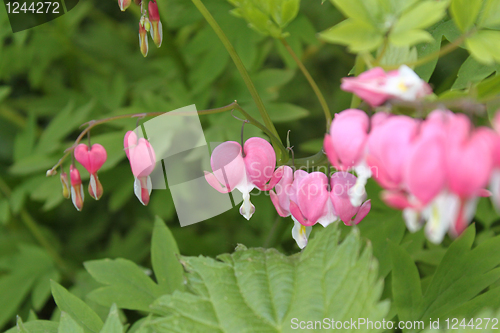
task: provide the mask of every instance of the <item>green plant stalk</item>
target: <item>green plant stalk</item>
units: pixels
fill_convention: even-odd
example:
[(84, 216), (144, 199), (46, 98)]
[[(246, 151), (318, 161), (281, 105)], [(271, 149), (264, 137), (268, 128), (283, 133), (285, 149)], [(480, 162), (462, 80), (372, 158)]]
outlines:
[[(72, 152), (90, 130), (94, 127), (98, 125), (121, 119), (132, 118), (137, 118), (141, 119), (145, 117), (153, 117), (161, 115), (169, 112), (148, 112), (150, 113), (129, 114), (111, 117), (99, 120), (93, 120), (83, 124), (79, 127), (87, 126), (80, 134), (75, 141), (73, 145), (66, 149), (63, 156), (52, 168), (47, 171), (47, 176), (55, 175), (57, 169)], [(283, 156), (287, 156), (287, 151), (281, 142), (280, 139), (261, 123), (248, 114), (236, 101), (228, 105), (218, 108), (197, 111), (197, 115), (206, 115), (220, 113), (230, 111), (235, 109), (241, 112), (251, 124), (257, 127), (269, 136), (273, 144), (279, 149)], [(191, 115), (192, 113), (188, 112), (184, 112), (180, 115)], [(170, 111), (170, 113), (175, 113), (175, 111)]]
[[(248, 73), (241, 60), (230, 41), (206, 7), (204, 5), (201, 0), (191, 0), (207, 21), (221, 41), (230, 55), (245, 83), (255, 103), (264, 122), (265, 127), (269, 129), (273, 135), (279, 138), (279, 136), (273, 123), (270, 118), (260, 97)], [(278, 162), (285, 163), (288, 159), (288, 155), (282, 155), (281, 149), (273, 141), (273, 144), (277, 157)]]
[(292, 57), (306, 78), (317, 97), (320, 103), (324, 113), (326, 122), (326, 132), (328, 132), (332, 121), (331, 111), (330, 111), (327, 103), (321, 91), (305, 66), (284, 38), (280, 38), (281, 43), (282, 43), (288, 52)]
[[(52, 258), (61, 271), (68, 275), (71, 275), (71, 271), (68, 266), (58, 252), (53, 248), (51, 244), (46, 238), (34, 219), (29, 213), (26, 209), (22, 209), (19, 214), (22, 221), (29, 230), (33, 236), (37, 241), (47, 252)], [(0, 176), (0, 191), (4, 194), (6, 198), (10, 198), (11, 194), (11, 190), (4, 180)]]

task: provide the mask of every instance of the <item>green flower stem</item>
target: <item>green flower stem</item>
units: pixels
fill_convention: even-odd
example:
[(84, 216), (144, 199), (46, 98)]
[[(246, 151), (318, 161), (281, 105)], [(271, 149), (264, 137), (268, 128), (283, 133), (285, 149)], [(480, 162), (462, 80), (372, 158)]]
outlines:
[(280, 38), (281, 43), (282, 43), (288, 52), (292, 57), (306, 78), (317, 97), (320, 103), (324, 113), (326, 121), (326, 132), (328, 132), (332, 121), (332, 117), (327, 103), (324, 97), (319, 88), (307, 69), (287, 42), (284, 38)]
[[(93, 120), (83, 124), (79, 127), (87, 126), (80, 134), (75, 141), (73, 145), (65, 150), (65, 153), (61, 159), (52, 168), (47, 171), (47, 176), (51, 176), (55, 174), (57, 169), (64, 161), (69, 156), (70, 156), (76, 147), (90, 130), (94, 127), (98, 125), (121, 119), (132, 118), (137, 118), (141, 119), (147, 117), (153, 117), (162, 115), (169, 112), (148, 112), (150, 113), (129, 114), (111, 117), (99, 120)], [(284, 147), (279, 138), (272, 133), (267, 127), (252, 117), (251, 117), (236, 101), (228, 105), (218, 108), (197, 111), (197, 115), (206, 115), (227, 112), (233, 110), (238, 110), (246, 117), (249, 122), (260, 129), (269, 136), (274, 146), (278, 148), (282, 156), (288, 156), (286, 148)], [(189, 112), (184, 112), (180, 115), (193, 115)]]
[[(22, 221), (29, 230), (33, 236), (37, 241), (47, 252), (51, 256), (55, 263), (60, 269), (64, 273), (70, 277), (72, 271), (63, 259), (59, 254), (52, 246), (49, 240), (46, 238), (36, 222), (26, 209), (22, 209), (19, 214)], [(11, 195), (11, 190), (5, 181), (0, 177), (0, 190), (8, 200)]]
[[(273, 123), (270, 118), (260, 97), (248, 73), (241, 60), (230, 41), (206, 7), (204, 5), (201, 0), (191, 0), (207, 21), (221, 41), (230, 55), (245, 83), (255, 103), (264, 122), (265, 127), (276, 137), (280, 138)], [(288, 155), (282, 155), (281, 149), (280, 149), (273, 140), (273, 145), (279, 162), (286, 162), (288, 159)]]

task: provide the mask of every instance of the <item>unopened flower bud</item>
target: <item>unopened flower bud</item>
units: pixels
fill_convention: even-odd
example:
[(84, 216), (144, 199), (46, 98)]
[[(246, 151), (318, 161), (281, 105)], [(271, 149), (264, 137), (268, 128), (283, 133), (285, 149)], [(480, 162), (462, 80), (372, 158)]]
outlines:
[(71, 195), (72, 201), (77, 210), (80, 211), (83, 207), (84, 198), (84, 194), (83, 190), (82, 183), (79, 171), (72, 164), (70, 167)]
[(64, 198), (69, 199), (70, 197), (70, 191), (67, 174), (64, 172), (63, 171), (60, 175), (60, 178), (63, 190), (63, 194)]
[(53, 175), (57, 174), (57, 170), (55, 169), (49, 169), (48, 171), (47, 169), (46, 175), (47, 177), (51, 176), (55, 176)]
[(148, 5), (149, 15), (149, 16), (151, 23), (151, 31), (150, 29), (151, 36), (156, 46), (159, 47), (161, 46), (163, 37), (162, 24), (160, 20), (160, 17), (157, 4), (155, 0), (151, 0)]
[(131, 0), (118, 0), (119, 8), (120, 6), (121, 11), (125, 11), (130, 5), (131, 4)]
[(148, 53), (148, 44), (147, 31), (145, 26), (149, 24), (149, 20), (144, 16), (140, 18), (139, 27), (139, 32), (140, 50), (144, 57), (146, 57)]

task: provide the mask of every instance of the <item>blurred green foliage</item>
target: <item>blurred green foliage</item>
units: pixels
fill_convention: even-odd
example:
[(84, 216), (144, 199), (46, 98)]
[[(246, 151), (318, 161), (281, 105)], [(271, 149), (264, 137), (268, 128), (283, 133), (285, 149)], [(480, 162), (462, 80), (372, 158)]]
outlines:
[[(35, 332), (35, 327), (52, 332), (123, 332), (122, 322), (133, 324), (129, 332), (148, 332), (145, 327), (171, 325), (169, 314), (186, 321), (179, 293), (200, 305), (205, 285), (199, 283), (201, 274), (231, 276), (213, 268), (220, 265), (232, 270), (248, 252), (263, 260), (263, 255), (289, 274), (299, 255), (286, 256), (272, 250), (239, 249), (235, 254), (219, 256), (220, 262), (207, 258), (183, 258), (181, 267), (176, 254), (214, 256), (233, 251), (239, 242), (249, 247), (273, 247), (287, 255), (298, 252), (290, 233), (292, 220), (279, 218), (266, 194), (251, 198), (257, 209), (251, 221), (243, 221), (237, 207), (219, 216), (181, 229), (169, 190), (154, 190), (149, 207), (143, 207), (133, 195), (133, 178), (121, 144), (126, 131), (135, 128), (136, 119), (119, 120), (94, 128), (91, 140), (106, 147), (109, 158), (99, 174), (105, 193), (98, 203), (87, 196), (82, 213), (63, 197), (58, 177), (45, 177), (45, 171), (54, 165), (78, 135), (80, 125), (91, 120), (132, 113), (168, 111), (195, 103), (198, 110), (228, 105), (235, 100), (255, 118), (260, 119), (253, 101), (222, 43), (191, 2), (186, 0), (158, 0), (164, 31), (164, 44), (143, 58), (139, 50), (137, 34), (138, 8), (133, 6), (122, 14), (115, 1), (85, 0), (58, 20), (12, 35), (4, 8), (0, 8), (0, 301), (0, 323), (0, 329), (18, 324), (11, 332)], [(283, 140), (289, 131), (296, 158), (321, 151), (324, 126), (323, 114), (313, 92), (282, 44), (272, 37), (284, 37), (315, 78), (332, 111), (338, 112), (350, 106), (351, 95), (339, 89), (340, 79), (353, 70), (356, 57), (387, 66), (416, 62), (464, 37), (466, 50), (460, 48), (440, 58), (416, 64), (415, 72), (432, 84), (438, 99), (456, 94), (486, 101), (500, 92), (498, 81), (500, 45), (498, 34), (500, 1), (422, 1), (362, 0), (302, 1), (272, 1), (277, 7), (258, 6), (266, 1), (205, 0), (205, 4), (229, 38), (244, 63)], [(500, 232), (499, 217), (487, 199), (481, 198), (476, 217), (476, 237), (471, 227), (464, 238), (453, 243), (463, 251), (463, 259), (454, 252), (450, 238), (438, 246), (427, 242), (422, 231), (412, 234), (407, 232), (400, 212), (386, 207), (378, 197), (379, 187), (371, 180), (367, 186), (373, 209), (358, 227), (362, 239), (371, 242), (367, 246), (345, 226), (318, 233), (317, 248), (340, 248), (350, 252), (351, 265), (379, 265), (365, 282), (381, 287), (368, 297), (379, 316), (418, 319), (424, 314), (409, 311), (413, 302), (428, 306), (434, 316), (475, 314), (484, 306), (498, 308), (497, 257), (462, 278), (456, 268), (473, 264), (484, 247), (500, 253), (497, 236)], [(225, 113), (202, 117), (207, 142), (238, 140), (242, 123)], [(471, 290), (451, 309), (448, 304), (459, 301), (434, 292), (448, 268), (461, 288), (475, 282), (476, 289)], [(379, 298), (393, 301), (388, 314), (379, 309)], [(265, 136), (257, 128), (246, 126), (244, 136)], [(432, 308), (428, 299), (440, 296), (444, 306)], [(163, 319), (147, 317), (153, 303)], [(185, 278), (199, 289), (185, 291)], [(313, 246), (299, 257), (313, 256)], [(219, 273), (204, 271), (201, 262)], [(320, 278), (327, 280), (332, 273), (326, 270)], [(489, 116), (498, 105), (488, 104)], [(334, 258), (317, 249), (328, 261)], [(313, 269), (305, 263), (296, 269)], [(451, 285), (459, 296), (463, 289)], [(395, 266), (405, 270), (393, 274)], [(84, 182), (89, 178), (81, 168)], [(478, 123), (487, 123), (487, 119), (476, 119)], [(355, 282), (345, 288), (357, 288)], [(218, 308), (215, 299), (209, 305)]]

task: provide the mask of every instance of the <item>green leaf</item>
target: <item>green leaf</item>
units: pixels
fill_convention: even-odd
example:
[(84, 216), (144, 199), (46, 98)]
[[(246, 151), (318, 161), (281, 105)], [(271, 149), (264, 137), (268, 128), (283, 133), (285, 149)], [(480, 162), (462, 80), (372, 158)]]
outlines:
[(478, 27), (486, 28), (490, 28), (494, 29), (497, 28), (500, 23), (500, 0), (487, 0), (485, 1), (477, 22)]
[(123, 327), (122, 323), (120, 322), (118, 310), (116, 304), (112, 304), (109, 314), (100, 333), (123, 333), (124, 328)]
[(371, 22), (372, 18), (369, 11), (362, 0), (331, 0), (332, 4), (336, 6), (347, 18), (352, 18), (360, 21)]
[(349, 50), (354, 53), (374, 50), (382, 43), (383, 35), (367, 22), (353, 19), (347, 19), (333, 27), (320, 33), (319, 37), (327, 42), (339, 44), (348, 46)]
[(22, 132), (16, 135), (16, 138), (14, 144), (14, 161), (19, 161), (24, 158), (28, 156), (32, 153), (35, 141), (36, 135), (36, 117), (34, 113), (30, 113), (27, 120), (26, 125)]
[(280, 122), (284, 122), (296, 120), (303, 118), (309, 115), (309, 111), (303, 108), (293, 104), (287, 103), (269, 103), (267, 107), (270, 116), (272, 121), (277, 123)]
[(426, 42), (430, 42), (434, 41), (434, 40), (431, 34), (424, 30), (418, 29), (408, 30), (407, 31), (391, 33), (389, 36), (389, 41), (393, 44), (397, 46), (402, 46), (413, 45), (419, 43)]
[(293, 321), (309, 320), (313, 321), (325, 318), (334, 318), (341, 321), (353, 318), (368, 318), (372, 320), (380, 320), (387, 313), (388, 303), (379, 301), (383, 286), (378, 277), (376, 260), (372, 256), (370, 244), (363, 248), (356, 228), (340, 243), (338, 225), (331, 225), (324, 229), (315, 231), (315, 236), (302, 253), (288, 257), (272, 249), (248, 249), (241, 245), (237, 247), (236, 252), (219, 256), (217, 260), (204, 257), (183, 257), (183, 264), (188, 272), (187, 276), (193, 293), (175, 291), (172, 295), (164, 295), (151, 306), (164, 316), (154, 320), (149, 324), (155, 331), (196, 332), (294, 332)]
[(472, 26), (476, 20), (482, 5), (483, 0), (452, 0), (450, 8), (451, 15), (458, 28), (463, 32), (468, 31)]
[(10, 94), (12, 90), (10, 86), (0, 86), (0, 103), (2, 103)]
[(115, 302), (119, 308), (147, 311), (150, 310), (149, 305), (157, 298), (162, 295), (162, 289), (157, 285), (134, 263), (128, 260), (122, 259), (117, 259), (113, 260), (107, 259), (101, 260), (89, 261), (84, 263), (85, 267), (95, 280), (107, 286), (95, 290), (88, 295), (89, 298), (104, 306), (110, 306)]
[(476, 86), (477, 96), (478, 100), (487, 99), (493, 97), (499, 94), (500, 92), (500, 75), (495, 76), (482, 81)]
[[(24, 330), (30, 333), (58, 333), (58, 329), (59, 323), (51, 321), (43, 320), (34, 320), (36, 321), (31, 321), (24, 323), (23, 324)], [(19, 333), (20, 331), (17, 326), (10, 329), (3, 333)]]
[(468, 87), (471, 83), (475, 83), (480, 81), (484, 79), (489, 76), (496, 71), (496, 67), (487, 65), (478, 62), (472, 57), (468, 57), (464, 63), (463, 63), (458, 72), (457, 77), (451, 89), (452, 90), (463, 89)]
[(63, 287), (57, 283), (52, 281), (51, 284), (52, 290), (52, 294), (57, 305), (60, 310), (67, 313), (79, 325), (83, 328), (86, 333), (92, 332), (93, 333), (97, 333), (101, 330), (103, 323), (99, 316), (83, 301), (69, 292)]
[(392, 242), (389, 242), (392, 260), (392, 292), (394, 299), (394, 306), (398, 315), (399, 320), (405, 321), (413, 319), (415, 317), (412, 312), (417, 310), (422, 300), (422, 294), (420, 278), (418, 270), (411, 257), (402, 247), (398, 246)]
[(175, 240), (170, 230), (158, 216), (155, 219), (155, 223), (153, 231), (151, 249), (151, 255), (152, 265), (158, 285), (162, 288), (163, 293), (171, 293), (176, 290), (184, 290), (184, 284), (183, 269), (178, 259), (179, 251)]
[(9, 202), (5, 199), (0, 199), (0, 224), (2, 225), (7, 224), (10, 218), (10, 213)]
[(429, 27), (440, 20), (446, 13), (446, 9), (448, 5), (448, 1), (441, 1), (439, 2), (430, 0), (426, 0), (419, 3), (401, 15), (393, 29), (393, 34), (416, 29), (424, 29)]
[(470, 37), (466, 39), (465, 43), (469, 51), (474, 58), (480, 62), (492, 65), (495, 61), (500, 63), (500, 31), (481, 30), (477, 32)]
[(46, 128), (40, 137), (38, 144), (35, 150), (37, 154), (44, 154), (53, 152), (58, 148), (57, 144), (75, 129), (83, 123), (89, 113), (94, 107), (95, 103), (91, 101), (75, 110), (74, 109), (74, 102), (69, 102), (67, 106), (54, 118)]
[(61, 312), (61, 315), (59, 324), (58, 333), (84, 333), (84, 332), (83, 328), (76, 323), (75, 320), (73, 320), (71, 316), (64, 312)]

